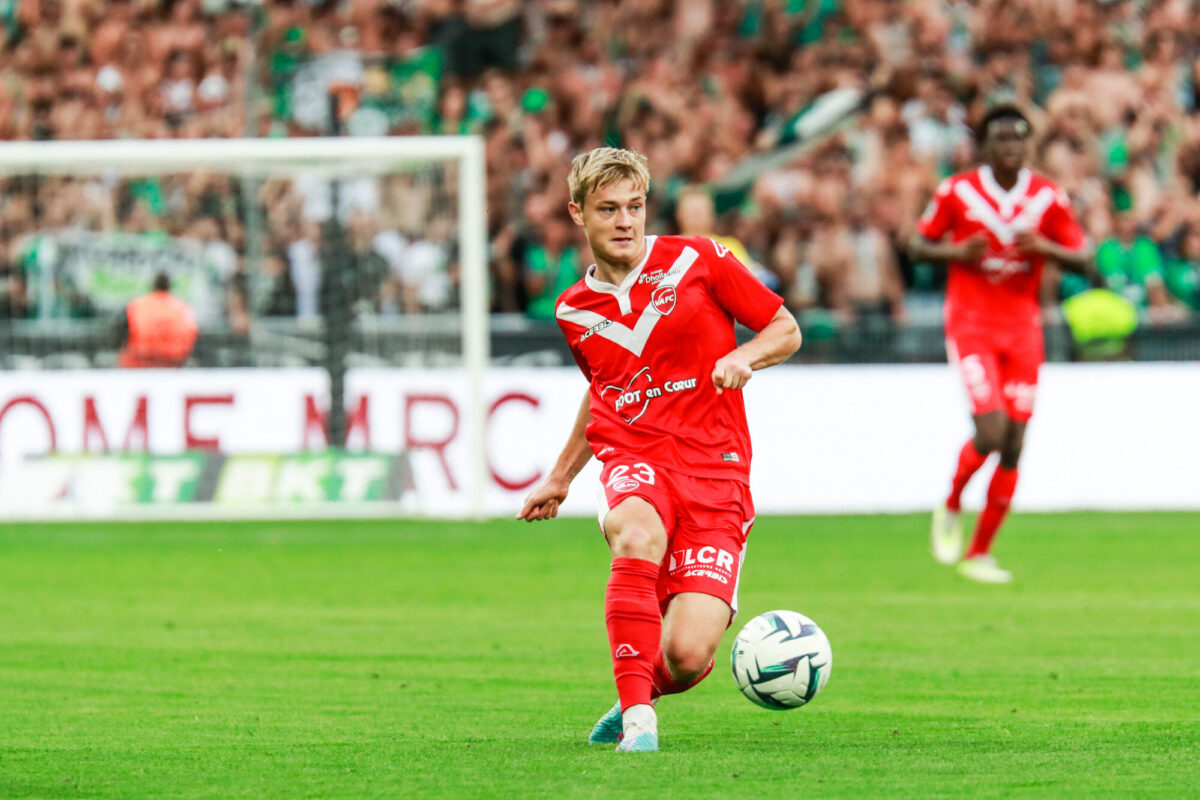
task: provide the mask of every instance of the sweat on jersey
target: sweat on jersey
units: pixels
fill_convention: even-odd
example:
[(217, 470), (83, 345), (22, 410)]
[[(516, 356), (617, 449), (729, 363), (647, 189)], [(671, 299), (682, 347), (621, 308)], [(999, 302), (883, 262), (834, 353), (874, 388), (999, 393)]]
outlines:
[(767, 325), (784, 302), (720, 244), (704, 237), (646, 236), (646, 257), (616, 286), (597, 279), (594, 264), (581, 280), (560, 295), (555, 315), (578, 365), (590, 382), (591, 421), (585, 434), (593, 452), (602, 462), (618, 456), (634, 456), (663, 467), (696, 477), (736, 479), (748, 483), (751, 449), (742, 392), (726, 390), (718, 396), (711, 377), (716, 361), (737, 347), (734, 320), (757, 332)]
[(949, 177), (942, 182), (917, 225), (918, 233), (934, 242), (949, 233), (951, 242), (961, 242), (981, 232), (987, 236), (988, 246), (980, 262), (949, 261), (945, 313), (947, 327), (982, 324), (1004, 326), (1015, 325), (1040, 327), (1039, 295), (1045, 258), (1039, 254), (1022, 251), (1014, 244), (1018, 232), (1032, 231), (1070, 250), (1080, 251), (1085, 245), (1084, 233), (1073, 213), (1067, 193), (1049, 179), (1027, 169), (1020, 170), (1017, 181), (1009, 191), (999, 186), (989, 165)]

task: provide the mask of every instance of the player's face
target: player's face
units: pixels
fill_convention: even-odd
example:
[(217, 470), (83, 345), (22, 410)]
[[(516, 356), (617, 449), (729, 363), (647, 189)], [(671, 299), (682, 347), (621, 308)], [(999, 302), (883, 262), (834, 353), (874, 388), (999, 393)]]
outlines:
[(990, 123), (984, 145), (984, 156), (987, 163), (995, 169), (1009, 171), (1019, 170), (1026, 162), (1028, 143), (1027, 124), (1017, 119), (1000, 119)]
[(645, 207), (646, 203), (645, 190), (630, 180), (623, 180), (599, 187), (587, 196), (583, 205), (569, 204), (570, 213), (577, 224), (583, 227), (593, 254), (599, 264), (625, 269), (636, 266), (644, 254)]

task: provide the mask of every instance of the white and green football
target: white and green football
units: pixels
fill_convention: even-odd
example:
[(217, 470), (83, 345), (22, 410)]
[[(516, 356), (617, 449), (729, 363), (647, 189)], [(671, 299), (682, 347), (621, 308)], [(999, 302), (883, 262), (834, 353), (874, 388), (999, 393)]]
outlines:
[(740, 691), (752, 702), (769, 709), (784, 710), (800, 707), (812, 700), (828, 682), (832, 666), (832, 650), (827, 636), (813, 620), (797, 612), (786, 610), (768, 611), (753, 618), (742, 628), (733, 645), (731, 663), (734, 679)]

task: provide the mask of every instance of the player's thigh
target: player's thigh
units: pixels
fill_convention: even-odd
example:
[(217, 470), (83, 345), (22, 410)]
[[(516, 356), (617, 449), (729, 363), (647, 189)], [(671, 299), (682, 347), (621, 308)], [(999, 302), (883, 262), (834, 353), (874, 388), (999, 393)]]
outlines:
[(732, 480), (713, 480), (679, 476), (674, 485), (687, 492), (674, 498), (676, 511), (675, 528), (670, 537), (662, 584), (666, 599), (685, 593), (705, 594), (723, 601), (730, 609), (724, 623), (727, 627), (737, 609), (737, 589), (746, 549), (747, 535), (754, 520), (754, 511), (748, 485)]
[(696, 592), (683, 592), (672, 596), (663, 621), (663, 649), (668, 661), (676, 663), (690, 659), (696, 663), (687, 665), (694, 669), (703, 669), (718, 647), (732, 616), (732, 610), (729, 604), (719, 597)]
[(1027, 423), (1032, 415), (1035, 403), (1041, 366), (1044, 360), (1044, 350), (1040, 334), (1018, 338), (1005, 349), (998, 363), (1004, 411), (1009, 418), (1019, 423)]
[(947, 335), (947, 352), (951, 364), (955, 366), (965, 387), (973, 416), (980, 416), (1003, 408), (1003, 401), (1000, 371), (994, 338), (981, 332), (957, 331)]
[(673, 521), (673, 504), (669, 489), (661, 473), (641, 462), (631, 463), (618, 460), (606, 463), (601, 473), (598, 522), (614, 556), (660, 560), (665, 552)]

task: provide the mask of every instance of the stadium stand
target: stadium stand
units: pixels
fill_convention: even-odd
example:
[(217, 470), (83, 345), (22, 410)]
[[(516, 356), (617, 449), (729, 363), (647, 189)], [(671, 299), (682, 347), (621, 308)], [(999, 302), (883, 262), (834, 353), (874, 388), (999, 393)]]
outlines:
[[(970, 123), (995, 101), (1017, 101), (1036, 118), (1038, 166), (1066, 188), (1099, 253), (1105, 283), (1137, 305), (1141, 324), (1119, 355), (1147, 359), (1200, 357), (1200, 95), (1200, 5), (1186, 0), (979, 0), (786, 0), (613, 2), (609, 0), (350, 0), (338, 3), (303, 0), (23, 0), (5, 5), (0, 48), (0, 139), (60, 139), (476, 133), (486, 138), (494, 352), (501, 359), (539, 351), (566, 360), (546, 313), (548, 296), (587, 263), (585, 243), (563, 216), (571, 155), (604, 142), (643, 150), (654, 168), (653, 231), (674, 232), (676, 199), (686, 186), (710, 189), (718, 212), (715, 233), (735, 238), (801, 319), (809, 339), (803, 358), (834, 361), (929, 361), (943, 358), (939, 317), (941, 273), (905, 258), (904, 243), (939, 179), (973, 163)], [(257, 186), (263, 229), (248, 230), (245, 193), (236, 176), (194, 175), (147, 179), (14, 176), (1, 181), (0, 332), (7, 364), (104, 364), (114, 350), (108, 316), (126, 298), (89, 296), (66, 280), (41, 281), (36, 274), (48, 243), (103, 254), (119, 229), (126, 249), (196, 242), (221, 288), (198, 314), (203, 331), (193, 359), (198, 364), (285, 363), (304, 356), (249, 347), (252, 327), (314, 337), (301, 322), (322, 312), (321, 191), (294, 180)], [(387, 215), (367, 203), (340, 214), (349, 248), (355, 343), (383, 358), (403, 348), (404, 319), (450, 309), (458, 292), (449, 218)], [(1045, 297), (1051, 359), (1085, 356), (1063, 322), (1058, 302), (1087, 288), (1054, 275)], [(812, 133), (813, 112), (832, 95), (854, 98), (836, 124)], [(437, 205), (428, 187), (414, 181), (399, 207)]]

